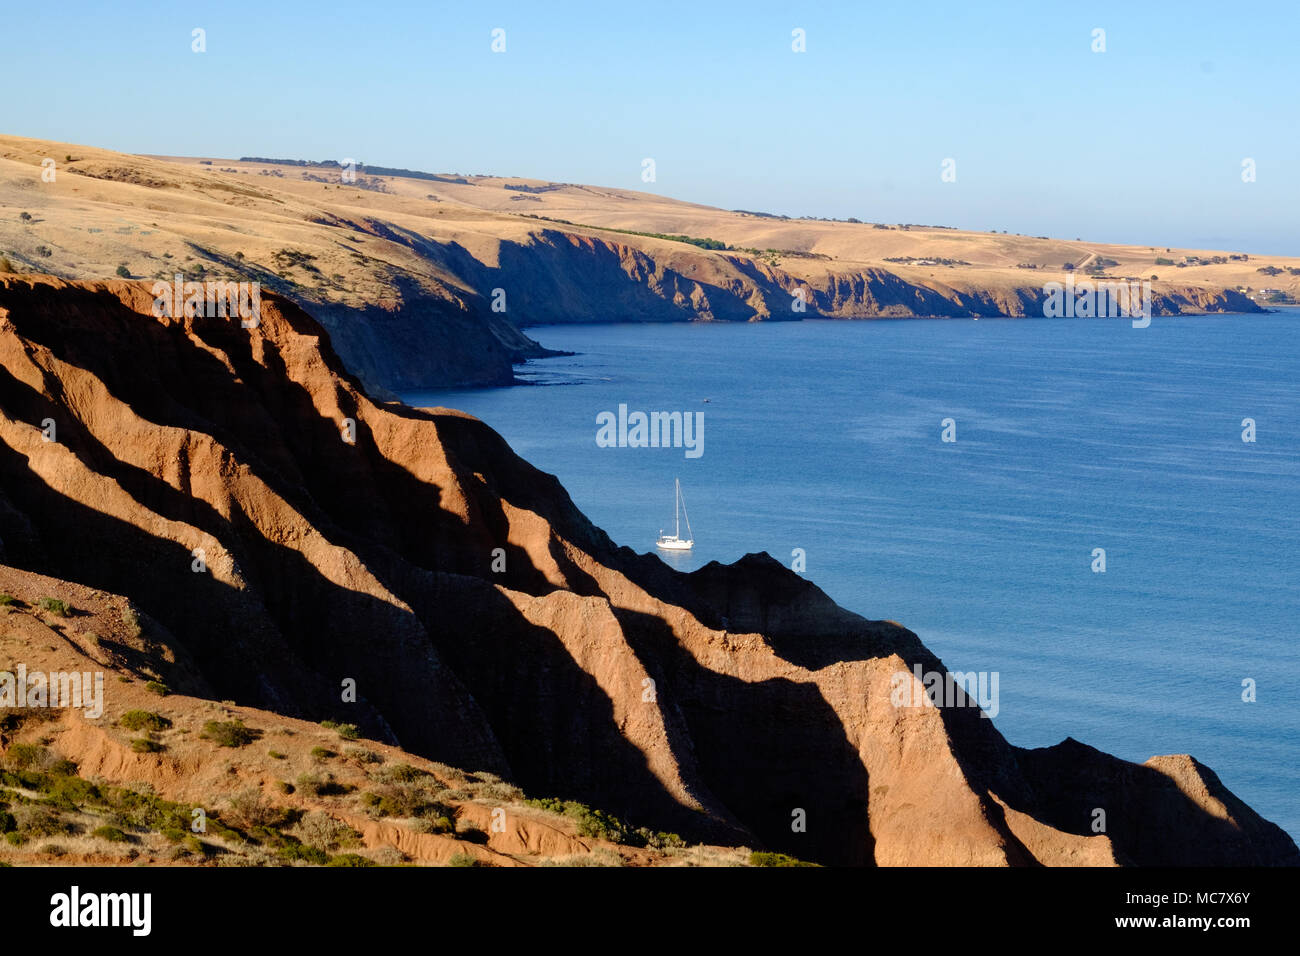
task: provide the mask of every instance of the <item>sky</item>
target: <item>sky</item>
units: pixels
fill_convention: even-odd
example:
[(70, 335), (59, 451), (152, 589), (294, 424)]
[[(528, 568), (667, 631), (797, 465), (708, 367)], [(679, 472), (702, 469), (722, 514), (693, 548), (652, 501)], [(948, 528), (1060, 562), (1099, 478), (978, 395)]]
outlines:
[[(9, 81), (0, 114), (0, 131), (134, 153), (355, 160), (427, 171), (506, 175), (639, 189), (729, 209), (947, 226), (1090, 240), (1300, 255), (1300, 2), (1150, 2), (794, 2), (490, 3), (115, 2), (70, 0), (59, 4), (9, 2), (0, 21), (0, 59)], [(203, 29), (206, 52), (194, 53), (193, 30)], [(655, 181), (642, 181), (644, 159), (654, 160)], [(496, 29), (504, 30), (504, 52), (491, 49)], [(795, 30), (803, 30), (804, 52), (794, 52)]]

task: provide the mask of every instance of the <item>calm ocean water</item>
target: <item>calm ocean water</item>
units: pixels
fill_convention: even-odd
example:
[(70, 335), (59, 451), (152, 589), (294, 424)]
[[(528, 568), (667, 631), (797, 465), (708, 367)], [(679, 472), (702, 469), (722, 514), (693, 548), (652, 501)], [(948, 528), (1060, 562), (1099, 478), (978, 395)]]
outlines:
[[(790, 565), (793, 548), (806, 551), (806, 574), (841, 604), (868, 617), (894, 619), (913, 629), (950, 669), (1000, 672), (999, 729), (1021, 746), (1049, 746), (1068, 735), (1127, 759), (1190, 751), (1260, 813), (1300, 836), (1300, 309), (1267, 316), (1159, 318), (1140, 331), (1124, 320), (828, 321), (752, 324), (553, 326), (529, 330), (544, 345), (581, 354), (529, 363), (522, 373), (539, 387), (427, 392), (403, 396), (410, 404), (461, 407), (495, 427), (524, 458), (561, 479), (580, 508), (619, 543), (652, 552), (658, 531), (673, 526), (673, 477), (680, 477), (696, 542), (693, 553), (668, 559), (684, 570), (762, 550)], [(597, 414), (628, 410), (704, 412), (703, 455), (689, 459), (681, 448), (598, 448)], [(1244, 418), (1256, 421), (1257, 442), (1242, 442)], [(1257, 702), (1241, 701), (1246, 677), (1257, 682)], [(942, 420), (955, 421), (956, 442), (941, 441)], [(1106, 573), (1092, 572), (1095, 548), (1105, 549)]]

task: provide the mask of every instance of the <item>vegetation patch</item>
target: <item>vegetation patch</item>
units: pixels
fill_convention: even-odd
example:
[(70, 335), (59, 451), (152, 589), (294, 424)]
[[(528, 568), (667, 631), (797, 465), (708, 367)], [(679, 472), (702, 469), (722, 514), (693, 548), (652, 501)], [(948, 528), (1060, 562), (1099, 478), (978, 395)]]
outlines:
[(794, 857), (780, 853), (755, 851), (750, 854), (750, 865), (757, 867), (816, 867), (817, 864), (800, 860)]
[(321, 722), (321, 726), (326, 729), (334, 730), (342, 738), (348, 740), (354, 740), (360, 738), (360, 732), (357, 725), (348, 723), (341, 723), (331, 720), (326, 720)]
[(142, 710), (135, 709), (125, 712), (119, 720), (119, 724), (126, 729), (139, 732), (143, 731), (160, 732), (173, 726), (171, 720), (159, 714)]
[(72, 609), (68, 603), (62, 600), (50, 597), (42, 597), (38, 603), (40, 608), (58, 617), (65, 618), (70, 616)]
[(263, 733), (259, 730), (247, 727), (239, 719), (230, 721), (206, 721), (200, 736), (215, 743), (219, 746), (237, 748), (245, 746), (259, 739)]

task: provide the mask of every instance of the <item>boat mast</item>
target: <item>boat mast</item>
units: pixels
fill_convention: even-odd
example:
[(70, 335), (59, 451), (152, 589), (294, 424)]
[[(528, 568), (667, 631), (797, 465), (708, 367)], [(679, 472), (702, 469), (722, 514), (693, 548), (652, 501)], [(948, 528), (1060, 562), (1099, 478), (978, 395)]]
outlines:
[(684, 496), (681, 495), (679, 482), (678, 485), (678, 496), (681, 502), (681, 510), (686, 519), (688, 534), (688, 540), (693, 541), (693, 532), (689, 522), (689, 518), (684, 501)]
[(675, 479), (675, 538), (680, 539), (680, 483), (678, 479)]

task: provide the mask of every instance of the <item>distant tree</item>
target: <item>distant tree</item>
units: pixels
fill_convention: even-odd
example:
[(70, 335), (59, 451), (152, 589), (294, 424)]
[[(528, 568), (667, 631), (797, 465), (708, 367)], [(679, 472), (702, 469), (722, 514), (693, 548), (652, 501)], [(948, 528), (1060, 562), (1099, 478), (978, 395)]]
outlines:
[(23, 211), (20, 215), (20, 219), (24, 222), (30, 222), (33, 218), (31, 214), (27, 211)]
[(128, 268), (125, 264), (119, 264), (116, 269), (116, 273), (119, 277), (126, 278), (130, 278), (131, 274)]

